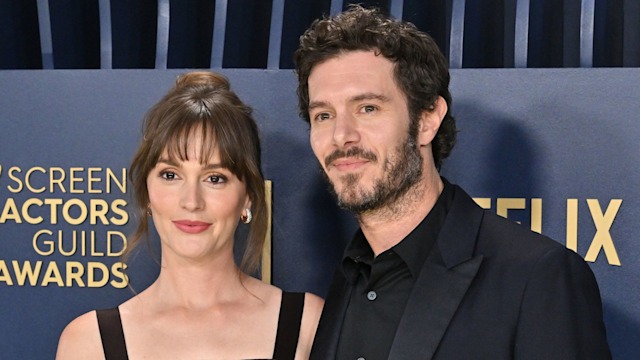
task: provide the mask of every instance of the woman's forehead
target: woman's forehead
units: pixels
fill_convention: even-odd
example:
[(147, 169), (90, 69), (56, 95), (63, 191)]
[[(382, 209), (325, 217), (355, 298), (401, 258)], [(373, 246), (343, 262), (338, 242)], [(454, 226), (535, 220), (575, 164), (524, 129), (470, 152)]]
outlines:
[(192, 140), (180, 145), (174, 144), (169, 144), (165, 146), (159, 157), (162, 159), (169, 159), (175, 161), (192, 161), (190, 160), (198, 161), (202, 163), (220, 163), (220, 152), (216, 144), (203, 144), (203, 142), (199, 140)]
[(218, 143), (213, 129), (209, 128), (204, 131), (203, 125), (199, 125), (190, 129), (183, 129), (183, 131), (177, 132), (172, 136), (168, 137), (167, 142), (164, 146), (161, 156), (176, 158), (183, 160), (194, 159), (206, 162), (214, 157), (219, 157)]

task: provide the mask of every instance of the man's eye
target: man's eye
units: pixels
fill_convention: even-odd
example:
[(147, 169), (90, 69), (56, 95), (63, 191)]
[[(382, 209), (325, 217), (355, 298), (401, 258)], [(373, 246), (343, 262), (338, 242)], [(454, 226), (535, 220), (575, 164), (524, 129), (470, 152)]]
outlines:
[(376, 110), (376, 107), (372, 105), (366, 105), (362, 107), (363, 112), (368, 113), (372, 112)]
[(320, 113), (315, 116), (315, 118), (317, 121), (321, 121), (328, 120), (330, 117), (331, 116), (327, 113)]

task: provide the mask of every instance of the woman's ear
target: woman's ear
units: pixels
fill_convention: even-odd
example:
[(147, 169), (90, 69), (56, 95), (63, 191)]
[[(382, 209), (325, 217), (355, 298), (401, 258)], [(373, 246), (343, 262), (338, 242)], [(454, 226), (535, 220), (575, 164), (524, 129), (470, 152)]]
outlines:
[(244, 206), (243, 209), (251, 209), (252, 202), (251, 201), (249, 194), (247, 194), (245, 200)]
[(448, 108), (446, 101), (440, 95), (438, 97), (430, 108), (423, 111), (420, 115), (418, 133), (418, 146), (425, 146), (430, 144), (434, 138), (447, 112)]
[(251, 198), (248, 193), (245, 197), (244, 202), (244, 207), (242, 208), (244, 212), (244, 209), (251, 209)]

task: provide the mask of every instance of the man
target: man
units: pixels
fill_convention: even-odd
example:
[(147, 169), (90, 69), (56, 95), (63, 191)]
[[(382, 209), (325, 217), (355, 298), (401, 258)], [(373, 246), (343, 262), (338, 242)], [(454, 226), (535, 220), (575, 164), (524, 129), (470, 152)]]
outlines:
[(409, 23), (388, 19), (376, 11), (354, 6), (340, 15), (315, 21), (302, 37), (295, 56), (300, 112), (310, 123), (310, 143), (340, 205), (356, 214), (360, 228), (349, 245), (330, 288), (310, 358), (316, 359), (609, 359), (599, 290), (593, 274), (581, 257), (556, 242), (478, 207), (461, 188), (440, 177), (438, 169), (455, 144), (456, 125), (450, 111), (449, 75), (447, 62), (432, 39)]

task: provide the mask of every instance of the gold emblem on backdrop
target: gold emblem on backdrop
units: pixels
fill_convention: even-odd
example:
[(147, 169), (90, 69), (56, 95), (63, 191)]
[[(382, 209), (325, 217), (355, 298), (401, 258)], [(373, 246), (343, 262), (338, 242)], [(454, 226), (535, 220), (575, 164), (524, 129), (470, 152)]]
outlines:
[(267, 231), (266, 231), (264, 244), (262, 252), (262, 258), (261, 277), (263, 282), (270, 284), (272, 283), (272, 235), (271, 237), (272, 229), (272, 181), (266, 179), (265, 184), (265, 199), (267, 207), (268, 216), (267, 217)]

